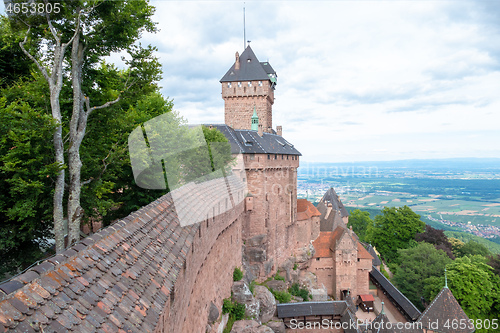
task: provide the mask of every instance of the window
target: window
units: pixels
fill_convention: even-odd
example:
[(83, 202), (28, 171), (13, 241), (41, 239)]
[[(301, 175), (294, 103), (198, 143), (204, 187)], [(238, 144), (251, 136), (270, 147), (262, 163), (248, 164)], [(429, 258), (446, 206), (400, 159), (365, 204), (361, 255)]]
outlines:
[(228, 82), (228, 88), (231, 88), (232, 84), (231, 86), (231, 82)]
[(244, 93), (246, 93), (246, 87), (244, 87)]
[(262, 81), (259, 81), (258, 85), (261, 86), (263, 85)]
[(316, 261), (320, 261), (320, 260), (319, 256), (317, 259), (316, 257)]
[(277, 159), (277, 154), (275, 154), (274, 158)]
[(269, 153), (267, 157), (269, 161), (270, 158), (270, 154)]
[(252, 84), (250, 80), (248, 83), (248, 87), (252, 87)]
[(241, 87), (242, 86), (241, 82), (238, 82), (238, 87)]

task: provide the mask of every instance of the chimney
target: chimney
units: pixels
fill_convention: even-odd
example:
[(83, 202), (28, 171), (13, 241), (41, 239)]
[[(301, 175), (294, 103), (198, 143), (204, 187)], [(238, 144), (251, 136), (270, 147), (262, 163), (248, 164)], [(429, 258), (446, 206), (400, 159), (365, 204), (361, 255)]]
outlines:
[(240, 61), (239, 54), (240, 53), (236, 52), (235, 57), (236, 58), (235, 63), (235, 70), (239, 70), (240, 68)]
[(258, 124), (258, 135), (262, 137), (263, 135), (263, 126), (262, 124)]
[(277, 135), (282, 136), (282, 126), (277, 126), (276, 133), (277, 131)]

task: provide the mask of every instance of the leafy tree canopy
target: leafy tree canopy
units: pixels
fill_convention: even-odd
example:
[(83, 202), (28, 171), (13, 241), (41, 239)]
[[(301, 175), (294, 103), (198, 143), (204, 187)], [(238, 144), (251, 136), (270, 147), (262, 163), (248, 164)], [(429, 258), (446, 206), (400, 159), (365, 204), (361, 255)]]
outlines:
[(444, 251), (436, 249), (434, 245), (424, 242), (420, 242), (416, 247), (398, 250), (398, 254), (401, 262), (393, 277), (393, 281), (401, 292), (417, 306), (422, 310), (424, 309), (420, 298), (425, 296), (423, 291), (426, 284), (426, 279), (433, 277), (443, 277), (445, 266), (453, 262)]
[(420, 216), (412, 211), (407, 205), (400, 207), (385, 207), (382, 211), (382, 215), (376, 215), (373, 223), (368, 225), (366, 236), (366, 240), (375, 246), (385, 259), (391, 262), (397, 261), (397, 249), (405, 249), (409, 247), (411, 242), (415, 240), (415, 235), (423, 231), (426, 224), (420, 220)]
[(350, 227), (352, 226), (353, 231), (356, 233), (361, 241), (365, 241), (366, 232), (368, 225), (372, 224), (374, 220), (371, 220), (369, 212), (363, 211), (357, 209), (350, 212), (349, 219), (347, 226)]
[(426, 242), (435, 245), (436, 249), (440, 249), (447, 253), (447, 254), (451, 259), (455, 258), (452, 251), (452, 246), (445, 234), (443, 230), (436, 229), (430, 226), (431, 225), (426, 225), (425, 231), (416, 235), (415, 240), (418, 242)]

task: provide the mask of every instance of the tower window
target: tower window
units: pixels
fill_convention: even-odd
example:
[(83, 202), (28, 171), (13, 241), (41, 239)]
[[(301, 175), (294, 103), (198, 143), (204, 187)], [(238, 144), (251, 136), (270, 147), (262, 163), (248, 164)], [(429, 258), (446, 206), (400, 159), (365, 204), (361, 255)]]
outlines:
[(228, 88), (231, 88), (231, 82), (228, 82)]
[(246, 93), (246, 87), (244, 87), (244, 93)]
[(268, 161), (270, 158), (270, 154), (268, 154), (267, 158), (268, 156)]
[(242, 86), (241, 82), (238, 82), (238, 87), (241, 87)]
[(248, 87), (251, 87), (252, 85), (251, 81), (248, 82)]
[(259, 81), (258, 85), (261, 86), (263, 85), (262, 81)]

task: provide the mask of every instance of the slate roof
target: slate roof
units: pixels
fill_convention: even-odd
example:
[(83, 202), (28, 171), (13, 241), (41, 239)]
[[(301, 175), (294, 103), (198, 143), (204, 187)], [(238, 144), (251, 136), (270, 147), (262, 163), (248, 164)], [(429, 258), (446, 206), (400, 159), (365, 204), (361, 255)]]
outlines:
[(347, 305), (345, 301), (325, 301), (323, 302), (307, 302), (289, 303), (277, 304), (277, 310), (278, 318), (289, 318), (296, 317), (330, 315), (342, 315), (347, 308)]
[[(475, 331), (475, 329), (471, 327), (464, 328), (458, 327), (452, 327), (451, 322), (454, 321), (458, 323), (462, 320), (469, 324), (469, 319), (453, 295), (449, 288), (444, 287), (422, 314), (417, 321), (422, 323), (423, 327), (429, 329), (429, 323), (438, 323), (438, 329), (433, 329), (434, 332), (445, 333), (470, 333)], [(447, 321), (449, 325), (445, 325)]]
[(388, 296), (397, 304), (394, 304), (402, 310), (402, 314), (413, 321), (417, 320), (421, 314), (419, 310), (414, 306), (412, 302), (407, 299), (382, 273), (372, 265), (372, 270), (369, 274), (371, 280), (377, 285), (387, 292)]
[[(78, 332), (153, 332), (160, 318), (178, 275), (183, 266), (199, 224), (195, 224), (181, 227), (171, 194), (169, 193), (114, 224), (85, 239), (61, 253), (32, 268), (0, 286), (0, 332), (28, 332), (43, 331), (44, 333), (73, 331)], [(201, 204), (199, 198), (201, 189), (196, 192), (185, 193), (185, 199)], [(213, 182), (209, 181), (204, 184), (204, 188), (214, 187)]]
[(327, 191), (321, 200), (322, 202), (327, 203), (331, 203), (332, 205), (332, 210), (335, 210), (340, 212), (341, 217), (345, 217), (350, 215), (333, 188), (328, 189)]
[(301, 153), (290, 143), (281, 136), (270, 133), (263, 133), (263, 137), (259, 136), (258, 132), (250, 130), (236, 130), (225, 124), (212, 124), (214, 125), (206, 124), (207, 127), (213, 126), (223, 133), (228, 140), (231, 146), (231, 152), (234, 154), (240, 153), (247, 154), (277, 154), (301, 156)]
[(391, 324), (386, 314), (385, 313), (381, 313), (377, 315), (377, 317), (372, 321), (371, 326), (372, 330), (370, 331), (373, 333), (396, 333), (396, 330), (393, 329)]
[(240, 69), (235, 69), (235, 64), (229, 69), (225, 75), (221, 78), (220, 82), (253, 81), (258, 81), (269, 80), (271, 79), (269, 75), (276, 75), (276, 73), (268, 62), (259, 62), (253, 51), (249, 45), (239, 57), (240, 61)]
[(357, 324), (357, 321), (355, 317), (351, 312), (352, 311), (345, 311), (340, 320), (343, 325), (344, 329), (343, 330), (344, 333), (361, 333), (361, 331)]
[(371, 244), (369, 244), (366, 246), (366, 250), (372, 255), (373, 259), (372, 263), (373, 265), (374, 266), (380, 266), (381, 264), (381, 262), (375, 250)]
[(297, 219), (298, 221), (307, 220), (314, 216), (319, 216), (321, 215), (319, 211), (317, 209), (312, 203), (305, 199), (297, 199)]

